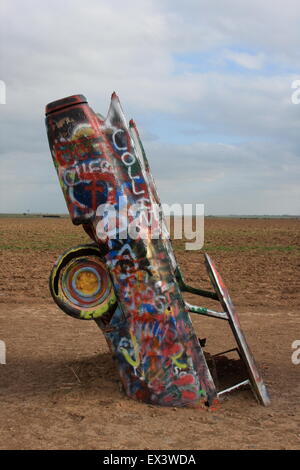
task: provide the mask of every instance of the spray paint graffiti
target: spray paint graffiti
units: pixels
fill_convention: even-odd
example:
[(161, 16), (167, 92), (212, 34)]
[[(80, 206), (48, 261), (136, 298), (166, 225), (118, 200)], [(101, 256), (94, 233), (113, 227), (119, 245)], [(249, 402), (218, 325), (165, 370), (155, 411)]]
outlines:
[[(97, 244), (112, 280), (118, 305), (97, 318), (97, 323), (101, 327), (118, 366), (121, 380), (128, 396), (151, 403), (168, 406), (195, 406), (206, 402), (211, 404), (216, 397), (215, 387), (198, 340), (194, 332), (190, 318), (175, 276), (176, 262), (149, 165), (135, 125), (131, 120), (128, 127), (118, 97), (114, 92), (106, 120), (93, 112), (81, 94), (51, 103), (46, 108), (46, 121), (50, 149), (73, 224), (82, 224), (87, 232)], [(136, 238), (129, 235), (124, 238), (120, 236), (123, 231), (121, 224), (117, 226), (117, 232), (113, 238), (101, 232), (102, 215), (97, 210), (100, 204), (111, 204), (120, 214), (124, 198), (139, 209), (139, 224), (136, 220), (136, 211), (127, 213), (128, 224), (135, 224)], [(151, 223), (140, 225), (140, 212), (146, 217), (155, 217), (161, 221), (158, 237), (153, 239), (151, 235)], [(154, 204), (159, 207), (159, 215), (155, 214)], [(142, 228), (143, 236), (139, 232)]]

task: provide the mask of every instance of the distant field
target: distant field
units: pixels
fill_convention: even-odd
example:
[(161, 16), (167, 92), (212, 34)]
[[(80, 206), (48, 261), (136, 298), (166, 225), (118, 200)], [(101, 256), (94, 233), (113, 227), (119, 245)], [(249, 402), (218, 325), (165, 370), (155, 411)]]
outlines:
[[(299, 226), (300, 218), (290, 216), (272, 217), (240, 216), (235, 218), (223, 217), (205, 217), (205, 241), (203, 250), (209, 252), (219, 251), (224, 252), (236, 252), (255, 251), (268, 252), (272, 251), (295, 252), (300, 251), (299, 236)], [(21, 250), (25, 249), (36, 250), (45, 249), (54, 250), (58, 248), (68, 248), (72, 243), (76, 244), (90, 240), (81, 228), (73, 226), (67, 214), (53, 215), (46, 215), (36, 214), (32, 215), (16, 214), (0, 214), (0, 220), (5, 218), (5, 222), (0, 222), (0, 250)], [(176, 251), (185, 251), (186, 240), (174, 240), (173, 244)], [(52, 230), (52, 223), (55, 224), (55, 231)], [(10, 219), (9, 224), (6, 219)]]
[(15, 214), (11, 213), (0, 213), (0, 218), (36, 218), (51, 217), (49, 218), (56, 217), (63, 218), (67, 218), (70, 216), (67, 214), (34, 214), (28, 213), (30, 214), (24, 213), (17, 213)]
[[(221, 266), (221, 270), (234, 292), (241, 291), (241, 283), (246, 282), (247, 298), (255, 304), (261, 303), (257, 292), (263, 292), (262, 288), (268, 289), (269, 302), (273, 300), (290, 304), (291, 300), (281, 299), (282, 293), (292, 291), (297, 298), (299, 294), (293, 286), (298, 280), (297, 268), (299, 264), (300, 252), (300, 219), (263, 219), (219, 218), (205, 218), (205, 242), (202, 251), (185, 251), (185, 240), (174, 240), (173, 245), (179, 261), (187, 275), (191, 272), (191, 280), (197, 283), (203, 269), (200, 252), (205, 251), (212, 255)], [(0, 217), (0, 257), (3, 261), (0, 267), (0, 273), (7, 279), (6, 283), (0, 281), (0, 292), (6, 297), (7, 282), (17, 298), (22, 296), (48, 298), (48, 274), (57, 256), (70, 247), (83, 243), (91, 242), (80, 226), (74, 226), (68, 218), (50, 218), (23, 216), (25, 217)], [(28, 293), (26, 283), (30, 268), (34, 270), (35, 281), (34, 292)]]

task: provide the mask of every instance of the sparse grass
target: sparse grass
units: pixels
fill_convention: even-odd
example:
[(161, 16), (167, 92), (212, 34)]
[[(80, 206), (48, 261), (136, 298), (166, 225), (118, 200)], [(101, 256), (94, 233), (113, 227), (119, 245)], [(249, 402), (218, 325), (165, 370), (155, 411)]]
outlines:
[[(237, 253), (241, 252), (272, 253), (280, 252), (289, 254), (298, 255), (300, 250), (300, 220), (261, 220), (215, 219), (207, 219), (205, 223), (205, 243), (202, 250), (209, 252), (229, 252)], [(50, 218), (23, 216), (19, 217), (11, 217), (7, 214), (0, 214), (0, 251), (11, 251), (63, 251), (73, 246), (91, 241), (81, 227), (75, 227), (68, 218)], [(173, 245), (175, 252), (185, 252), (185, 240), (173, 240)]]
[[(245, 246), (238, 245), (230, 246), (207, 244), (205, 244), (201, 250), (209, 253), (214, 252), (237, 252), (235, 253), (252, 251), (257, 252), (280, 252), (295, 253), (300, 252), (300, 246), (296, 245), (288, 245), (262, 246), (264, 245), (251, 246), (243, 245)], [(173, 245), (175, 252), (180, 252), (185, 251), (185, 241), (179, 241), (175, 240), (177, 241), (173, 241)]]
[[(254, 219), (205, 219), (205, 244), (201, 250), (185, 251), (185, 240), (174, 240), (173, 245), (178, 263), (181, 267), (187, 282), (207, 290), (211, 289), (201, 254), (205, 250), (211, 255), (234, 297), (239, 299), (240, 305), (259, 305), (267, 303), (271, 300), (278, 305), (289, 307), (291, 302), (298, 302), (299, 283), (297, 274), (300, 260), (300, 220), (266, 219), (262, 220)], [(48, 276), (56, 259), (65, 251), (77, 245), (92, 242), (82, 228), (73, 225), (69, 218), (33, 218), (29, 217), (17, 218), (2, 217), (0, 221), (0, 303), (7, 299), (46, 299), (50, 301), (48, 285)], [(261, 300), (261, 293), (265, 294), (268, 288), (267, 297)], [(268, 282), (272, 278), (272, 285)]]
[(204, 245), (203, 250), (208, 252), (219, 251), (237, 252), (254, 251), (259, 251), (263, 252), (276, 251), (287, 252), (300, 251), (300, 247), (296, 245), (286, 246), (282, 245), (270, 246), (238, 246), (240, 245), (232, 246), (226, 246), (208, 245), (210, 246)]
[(45, 218), (37, 217), (9, 218), (5, 217), (0, 220), (0, 250), (7, 251), (36, 251), (34, 252), (55, 251), (60, 250), (61, 252), (73, 246), (80, 244), (89, 242), (90, 240), (81, 227), (77, 227), (73, 226), (70, 220), (65, 218)]

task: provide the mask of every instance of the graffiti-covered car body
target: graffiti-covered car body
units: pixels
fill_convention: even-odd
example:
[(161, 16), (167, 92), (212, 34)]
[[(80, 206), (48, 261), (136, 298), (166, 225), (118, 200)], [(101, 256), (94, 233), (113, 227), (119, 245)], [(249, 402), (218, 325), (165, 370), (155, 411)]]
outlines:
[(76, 95), (50, 103), (46, 108), (46, 123), (49, 143), (54, 163), (73, 224), (81, 224), (95, 244), (71, 249), (60, 257), (53, 269), (50, 280), (50, 288), (55, 301), (64, 311), (78, 318), (95, 320), (102, 330), (117, 365), (124, 388), (128, 396), (145, 402), (167, 406), (194, 406), (213, 403), (217, 395), (216, 389), (190, 318), (176, 275), (177, 265), (167, 231), (156, 189), (134, 121), (127, 125), (118, 97), (114, 92), (106, 119), (92, 111), (84, 96)]

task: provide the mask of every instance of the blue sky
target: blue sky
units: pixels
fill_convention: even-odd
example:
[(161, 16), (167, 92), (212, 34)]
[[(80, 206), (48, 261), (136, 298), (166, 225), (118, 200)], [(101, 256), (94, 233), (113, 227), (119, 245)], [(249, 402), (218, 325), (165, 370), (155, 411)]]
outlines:
[(297, 0), (244, 0), (189, 0), (182, 2), (175, 0), (106, 1), (98, 0), (37, 1), (2, 0), (0, 10), (2, 21), (0, 49), (0, 80), (5, 80), (7, 91), (6, 105), (0, 104), (0, 212), (66, 212), (65, 205), (51, 159), (44, 124), (44, 107), (50, 101), (76, 93), (85, 93), (93, 110), (106, 114), (112, 90), (117, 92), (128, 120), (133, 117), (137, 123), (161, 197), (164, 202), (203, 203), (207, 214), (300, 214), (300, 157), (299, 144), (300, 106), (292, 103), (292, 82), (300, 77), (299, 23), (300, 11)]

